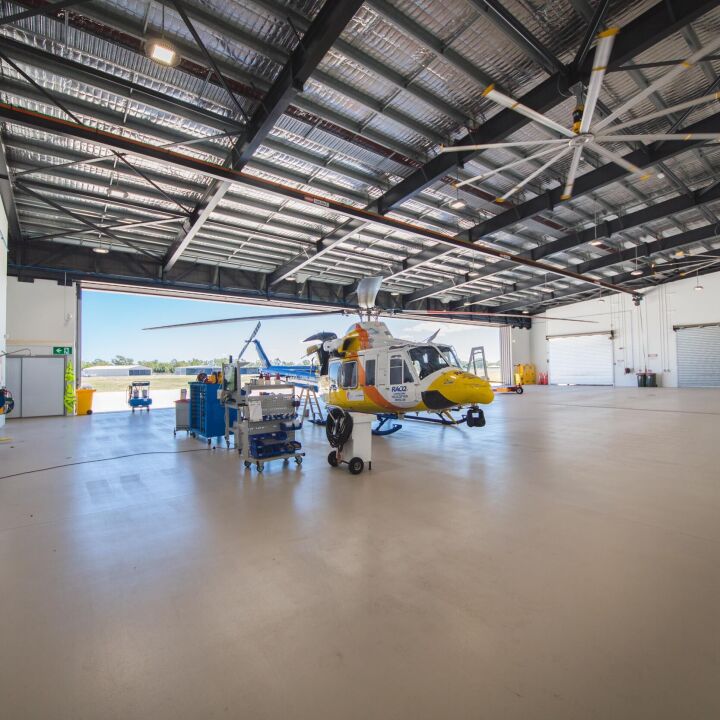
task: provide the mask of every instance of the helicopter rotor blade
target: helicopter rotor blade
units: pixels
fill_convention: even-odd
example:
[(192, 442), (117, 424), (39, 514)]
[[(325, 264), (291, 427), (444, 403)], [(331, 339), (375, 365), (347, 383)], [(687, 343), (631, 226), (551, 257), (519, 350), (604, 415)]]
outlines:
[(473, 315), (479, 317), (498, 317), (535, 319), (560, 320), (570, 322), (576, 322), (597, 324), (597, 321), (556, 317), (541, 315), (533, 315), (522, 313), (500, 313), (476, 311), (434, 310), (420, 310), (416, 311), (412, 310), (410, 314), (417, 315), (425, 315), (431, 317), (447, 315)]
[(294, 313), (248, 316), (198, 321), (157, 326), (143, 328), (143, 330), (158, 330), (178, 328), (196, 327), (210, 325), (231, 323), (247, 321), (262, 321), (280, 319), (291, 319), (305, 317), (315, 317), (340, 314), (345, 314), (347, 310), (334, 310), (330, 311), (313, 311)]

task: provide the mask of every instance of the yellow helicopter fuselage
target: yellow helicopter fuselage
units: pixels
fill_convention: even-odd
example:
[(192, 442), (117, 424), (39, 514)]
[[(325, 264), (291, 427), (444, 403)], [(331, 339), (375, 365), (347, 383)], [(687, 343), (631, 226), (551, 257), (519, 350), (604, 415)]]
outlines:
[(391, 413), (400, 415), (410, 412), (441, 412), (460, 407), (471, 407), (491, 403), (495, 396), (487, 379), (462, 370), (451, 347), (429, 343), (416, 343), (393, 338), (383, 322), (356, 323), (344, 337), (332, 341), (331, 349), (334, 356), (329, 362), (327, 374), (321, 377), (320, 387), (323, 398), (328, 405), (340, 407), (350, 411), (375, 414)]

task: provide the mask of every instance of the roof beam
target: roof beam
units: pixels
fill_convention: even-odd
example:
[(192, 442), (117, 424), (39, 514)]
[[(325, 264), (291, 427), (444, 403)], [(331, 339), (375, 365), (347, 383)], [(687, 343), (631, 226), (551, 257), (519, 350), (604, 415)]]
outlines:
[(17, 212), (14, 193), (12, 184), (10, 180), (9, 170), (7, 162), (6, 149), (2, 136), (0, 136), (0, 199), (4, 208), (8, 223), (9, 238), (5, 238), (5, 242), (14, 241), (20, 242), (21, 237), (21, 232)]
[[(649, 257), (655, 254), (669, 251), (681, 247), (719, 237), (717, 225), (709, 224), (699, 228), (628, 248), (581, 263), (575, 266), (578, 271), (583, 273), (596, 272), (610, 266), (625, 262), (632, 262), (637, 257)], [(586, 284), (582, 286), (576, 285), (548, 296), (545, 300), (550, 300), (592, 290), (592, 285)], [(531, 301), (518, 299), (493, 308), (493, 312), (501, 312), (510, 311), (516, 308), (538, 304)], [(515, 284), (513, 292), (532, 289), (545, 283), (531, 282)], [(631, 276), (629, 272), (622, 274), (624, 278), (623, 282), (632, 279), (637, 281), (637, 276)]]
[(2, 26), (40, 15), (45, 15), (54, 13), (69, 7), (88, 3), (91, 0), (57, 0), (56, 2), (47, 4), (1, 18), (0, 19), (0, 26)]
[[(613, 64), (622, 64), (671, 35), (686, 25), (717, 6), (716, 0), (663, 0), (628, 24), (617, 37), (613, 53)], [(457, 166), (461, 166), (472, 159), (477, 153), (473, 151), (454, 153), (443, 153), (438, 155), (395, 186), (376, 201), (375, 206), (380, 213), (384, 214), (434, 183), (445, 174), (452, 174)], [(543, 113), (566, 99), (562, 92), (578, 81), (588, 82), (591, 64), (587, 59), (582, 67), (568, 73), (567, 69), (556, 73), (522, 97), (519, 101), (537, 111)], [(460, 145), (490, 143), (499, 141), (525, 126), (531, 120), (511, 110), (503, 110), (456, 143)]]
[(632, 290), (613, 286), (609, 287), (601, 280), (595, 281), (577, 275), (574, 271), (524, 258), (486, 244), (475, 244), (457, 236), (448, 236), (443, 233), (331, 199), (240, 172), (222, 165), (218, 165), (115, 134), (18, 108), (6, 103), (0, 103), (0, 118), (50, 132), (87, 140), (118, 151), (148, 158), (203, 174), (215, 180), (234, 182), (297, 201), (323, 207), (344, 216), (390, 228), (452, 246), (506, 260), (545, 272), (595, 283), (612, 291), (633, 294)]
[[(609, 238), (613, 235), (650, 222), (672, 216), (695, 207), (701, 207), (705, 204), (720, 199), (720, 185), (704, 194), (700, 191), (681, 195), (631, 213), (608, 220), (586, 229), (574, 232), (523, 253), (525, 257), (538, 260), (556, 254), (565, 252), (588, 243), (597, 238)], [(450, 289), (457, 289), (483, 278), (514, 268), (514, 264), (506, 261), (489, 264), (473, 273), (472, 277), (466, 276), (465, 282), (450, 284), (446, 281), (419, 290), (405, 297), (406, 302), (416, 301), (440, 294)], [(481, 302), (497, 296), (492, 294), (481, 294), (468, 297), (465, 302)]]
[[(504, 229), (544, 211), (551, 210), (562, 202), (560, 198), (563, 191), (562, 184), (491, 218), (456, 236), (472, 243), (485, 240), (486, 236)], [(683, 142), (673, 141), (653, 144), (634, 151), (624, 156), (629, 161), (643, 168), (651, 167), (677, 154), (690, 150), (703, 143)], [(608, 184), (619, 181), (629, 173), (612, 162), (599, 167), (581, 176), (576, 180), (574, 198), (597, 190)], [(687, 128), (688, 133), (705, 132), (720, 132), (720, 113), (716, 113)], [(497, 272), (504, 268), (498, 268), (492, 272)]]
[(14, 40), (3, 37), (3, 51), (16, 61), (25, 64), (91, 85), (123, 98), (130, 99), (145, 103), (155, 108), (208, 126), (224, 132), (243, 129), (243, 124), (232, 119), (205, 109), (198, 105), (187, 102), (122, 77), (113, 75), (72, 60)]
[(537, 63), (551, 75), (563, 71), (563, 66), (548, 48), (511, 14), (502, 5), (498, 0), (470, 0), (470, 2), (482, 15), (486, 17), (519, 48), (530, 58)]
[[(286, 64), (250, 118), (246, 129), (235, 145), (230, 166), (233, 170), (240, 171), (250, 160), (279, 118), (288, 108), (296, 94), (302, 91), (304, 84), (360, 7), (362, 0), (327, 0)], [(184, 231), (165, 257), (164, 271), (169, 272), (230, 188), (232, 183), (224, 180), (214, 180), (186, 224)]]

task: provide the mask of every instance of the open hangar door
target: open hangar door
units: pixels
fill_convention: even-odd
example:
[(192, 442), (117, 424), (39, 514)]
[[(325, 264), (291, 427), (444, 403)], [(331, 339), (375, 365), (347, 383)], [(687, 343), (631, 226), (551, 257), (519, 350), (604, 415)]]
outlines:
[(711, 325), (675, 327), (677, 348), (678, 380), (678, 387), (720, 387), (720, 324)]
[(549, 352), (549, 383), (553, 385), (585, 385), (612, 386), (614, 382), (612, 333), (601, 333), (555, 336), (548, 336)]

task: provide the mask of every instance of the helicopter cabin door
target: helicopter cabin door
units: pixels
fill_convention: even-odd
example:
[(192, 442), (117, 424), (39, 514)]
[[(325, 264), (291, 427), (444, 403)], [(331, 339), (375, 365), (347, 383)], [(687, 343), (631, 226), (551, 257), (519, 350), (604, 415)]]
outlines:
[(419, 384), (412, 371), (404, 352), (390, 350), (388, 354), (388, 381), (389, 399), (396, 407), (407, 409), (414, 407), (420, 400), (420, 389)]

